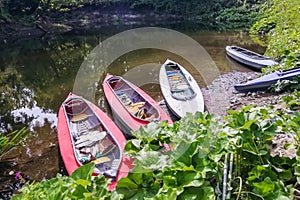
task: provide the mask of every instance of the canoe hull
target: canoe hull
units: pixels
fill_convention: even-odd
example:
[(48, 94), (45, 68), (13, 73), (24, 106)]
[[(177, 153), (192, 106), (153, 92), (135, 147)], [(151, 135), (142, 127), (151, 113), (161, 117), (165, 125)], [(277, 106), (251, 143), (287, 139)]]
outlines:
[[(185, 117), (187, 113), (191, 113), (194, 114), (197, 112), (203, 112), (204, 110), (204, 101), (202, 93), (196, 81), (188, 71), (184, 69), (181, 65), (170, 60), (168, 60), (160, 67), (159, 79), (161, 90), (165, 100), (168, 106), (174, 115), (175, 114), (178, 118), (182, 118)], [(172, 96), (171, 88), (169, 82), (169, 81), (165, 67), (168, 63), (171, 63), (177, 65), (183, 73), (189, 84), (194, 91), (196, 95), (195, 96), (190, 98), (191, 99), (181, 100), (175, 98), (177, 97)]]
[(272, 60), (269, 58), (251, 51), (240, 47), (234, 46), (226, 46), (226, 52), (228, 56), (229, 56), (235, 60), (256, 70), (260, 71), (263, 68), (277, 64), (278, 64), (276, 61)]
[(299, 76), (300, 76), (300, 68), (294, 68), (296, 69), (292, 69), (281, 72), (275, 72), (261, 77), (244, 83), (234, 85), (234, 87), (237, 91), (242, 92), (250, 92), (254, 91), (265, 90), (269, 88), (272, 85), (276, 83), (278, 82), (276, 81), (287, 80), (292, 80), (294, 77)]
[[(128, 138), (132, 137), (131, 131), (135, 131), (137, 130), (142, 126), (144, 126), (150, 123), (149, 121), (141, 120), (140, 120), (135, 117), (129, 112), (116, 94), (113, 88), (109, 85), (109, 80), (113, 78), (117, 78), (117, 76), (112, 76), (114, 75), (107, 74), (103, 82), (103, 90), (108, 103), (111, 108), (112, 112), (115, 122), (122, 131)], [(149, 95), (139, 88), (133, 84), (126, 80), (122, 78), (122, 81), (126, 82), (127, 85), (137, 94), (142, 96), (145, 101), (156, 109), (159, 113), (160, 118), (154, 121), (162, 121), (167, 120), (171, 125), (172, 121), (171, 119), (164, 110), (160, 107), (156, 101), (152, 99)]]
[[(72, 140), (69, 128), (68, 121), (63, 105), (59, 108), (58, 117), (58, 122), (57, 126), (58, 138), (59, 145), (61, 156), (65, 165), (67, 171), (70, 176), (75, 170), (81, 166), (77, 161), (73, 147)], [(123, 134), (110, 118), (101, 110), (96, 106), (89, 101), (85, 100), (93, 111), (111, 134), (112, 134), (119, 146), (123, 153), (126, 140)], [(122, 178), (127, 176), (129, 171), (131, 167), (132, 160), (123, 156), (119, 168), (118, 174), (115, 180), (110, 185), (109, 190), (113, 190), (118, 180)], [(70, 94), (67, 99), (74, 97), (80, 97), (73, 94)]]

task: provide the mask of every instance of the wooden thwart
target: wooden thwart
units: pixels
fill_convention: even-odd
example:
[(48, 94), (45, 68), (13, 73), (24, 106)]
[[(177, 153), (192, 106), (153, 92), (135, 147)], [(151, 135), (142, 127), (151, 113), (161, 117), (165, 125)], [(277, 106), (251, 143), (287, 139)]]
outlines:
[(84, 120), (85, 120), (90, 116), (84, 113), (83, 114), (79, 114), (72, 117), (71, 120), (73, 122), (78, 122)]

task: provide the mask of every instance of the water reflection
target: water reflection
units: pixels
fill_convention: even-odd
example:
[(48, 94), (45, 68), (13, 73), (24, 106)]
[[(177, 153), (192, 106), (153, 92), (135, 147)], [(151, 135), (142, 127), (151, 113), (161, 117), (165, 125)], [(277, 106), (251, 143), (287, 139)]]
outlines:
[(42, 127), (44, 126), (46, 121), (50, 124), (50, 128), (53, 129), (56, 127), (57, 122), (57, 118), (56, 113), (55, 113), (50, 109), (44, 109), (40, 107), (37, 106), (37, 102), (35, 100), (32, 107), (26, 106), (12, 111), (11, 113), (14, 119), (14, 123), (21, 123), (26, 124), (26, 122), (28, 122), (27, 124), (32, 132), (34, 131), (34, 127)]

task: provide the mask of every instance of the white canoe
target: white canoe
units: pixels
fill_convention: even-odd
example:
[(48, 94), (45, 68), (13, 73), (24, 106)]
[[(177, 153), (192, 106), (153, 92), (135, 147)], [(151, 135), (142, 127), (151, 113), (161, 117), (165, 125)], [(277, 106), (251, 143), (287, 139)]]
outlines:
[(169, 108), (177, 117), (181, 118), (185, 117), (188, 112), (194, 114), (197, 112), (204, 112), (204, 102), (202, 93), (196, 81), (189, 72), (182, 67), (182, 66), (175, 62), (168, 59), (165, 63), (161, 66), (159, 76), (159, 80), (162, 93)]

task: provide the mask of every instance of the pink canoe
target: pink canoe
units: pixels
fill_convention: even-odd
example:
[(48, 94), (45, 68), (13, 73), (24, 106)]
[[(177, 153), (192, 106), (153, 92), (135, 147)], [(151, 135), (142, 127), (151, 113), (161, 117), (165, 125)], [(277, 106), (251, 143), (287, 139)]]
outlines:
[(103, 90), (107, 100), (111, 108), (112, 112), (115, 122), (119, 127), (126, 135), (126, 136), (131, 137), (131, 131), (134, 131), (138, 129), (142, 126), (149, 124), (151, 122), (155, 122), (167, 120), (171, 125), (172, 121), (168, 114), (158, 105), (158, 103), (142, 90), (133, 84), (119, 76), (107, 74), (103, 82)]
[(57, 127), (60, 152), (66, 168), (69, 175), (80, 166), (93, 161), (95, 165), (94, 175), (102, 174), (113, 179), (109, 189), (111, 190), (115, 188), (116, 183), (121, 177), (126, 177), (131, 167), (132, 160), (123, 156), (123, 151), (126, 140), (123, 134), (110, 118), (96, 106), (82, 97), (70, 93), (66, 100), (63, 103), (59, 110), (58, 117), (58, 123)]

